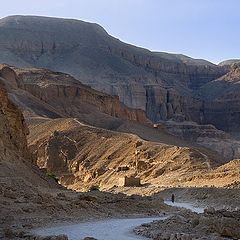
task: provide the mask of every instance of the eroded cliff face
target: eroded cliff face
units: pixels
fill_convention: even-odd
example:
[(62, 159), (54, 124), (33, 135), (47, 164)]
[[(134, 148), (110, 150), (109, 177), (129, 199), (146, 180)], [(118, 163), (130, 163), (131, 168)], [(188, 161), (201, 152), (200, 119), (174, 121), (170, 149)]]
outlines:
[(190, 96), (182, 96), (172, 88), (165, 88), (157, 86), (147, 86), (146, 89), (147, 104), (146, 106), (147, 116), (155, 122), (157, 122), (161, 120), (165, 121), (169, 119), (174, 119), (178, 121), (182, 121), (191, 119), (191, 114), (189, 113), (189, 109), (193, 100)]
[(176, 88), (165, 88), (154, 85), (145, 87), (147, 95), (146, 96), (147, 101), (146, 110), (146, 115), (154, 122), (172, 120), (177, 122), (190, 121), (205, 125), (210, 124), (214, 125), (218, 129), (231, 133), (235, 137), (239, 138), (240, 135), (239, 130), (240, 117), (239, 113), (240, 99), (239, 93), (240, 89), (240, 67), (238, 62), (229, 67), (230, 71), (225, 75), (206, 84), (205, 84), (193, 93), (189, 92), (185, 92), (184, 94), (180, 94)]
[(185, 121), (181, 122), (167, 121), (161, 124), (164, 125), (168, 132), (183, 139), (187, 140), (215, 151), (220, 155), (227, 161), (240, 158), (240, 141), (236, 140), (229, 134), (223, 131), (217, 129), (212, 125), (199, 125), (194, 122)]
[[(90, 124), (109, 129), (117, 129), (122, 124), (120, 119), (132, 120), (146, 124), (150, 123), (142, 110), (130, 109), (121, 103), (117, 97), (98, 92), (80, 83), (75, 79), (69, 75), (61, 73), (52, 72), (48, 70), (40, 69), (12, 69), (5, 65), (0, 73), (5, 76), (5, 81), (13, 99), (18, 104), (26, 111), (34, 111), (37, 116), (53, 118), (66, 117), (80, 118)], [(239, 142), (222, 132), (213, 127), (210, 130), (209, 126), (201, 126), (191, 121), (203, 124), (207, 122), (207, 118), (212, 115), (206, 115), (206, 108), (207, 104), (201, 99), (194, 99), (189, 95), (181, 96), (172, 88), (165, 88), (154, 85), (145, 87), (147, 94), (148, 103), (147, 108), (148, 110), (146, 114), (155, 122), (159, 122), (167, 127), (167, 131), (183, 139), (209, 148), (217, 152), (223, 156), (225, 160), (229, 160), (240, 157), (239, 146)], [(36, 98), (40, 102), (37, 104), (31, 99), (22, 97), (27, 93)], [(119, 118), (119, 122), (107, 120), (107, 115)], [(99, 115), (93, 115), (96, 112), (108, 114), (99, 118)], [(52, 108), (52, 112), (45, 108), (44, 104)], [(171, 121), (164, 125), (163, 121), (167, 121), (171, 118)], [(140, 136), (145, 136), (142, 132)], [(174, 123), (169, 125), (170, 122)]]
[[(111, 95), (117, 95), (121, 101), (129, 107), (139, 109), (146, 111), (148, 118), (153, 121), (169, 119), (173, 116), (178, 118), (180, 113), (184, 119), (189, 119), (189, 112), (187, 112), (189, 96), (192, 103), (196, 100), (192, 95), (192, 91), (198, 90), (203, 85), (225, 74), (229, 70), (222, 66), (218, 66), (204, 60), (198, 60), (182, 55), (153, 52), (124, 43), (107, 34), (105, 30), (98, 25), (79, 21), (53, 18), (22, 16), (14, 16), (5, 18), (0, 21), (0, 51), (2, 54), (0, 60), (16, 66), (25, 67), (42, 67), (57, 71), (69, 73), (77, 79), (93, 88)], [(169, 88), (173, 89), (173, 95), (170, 90), (170, 95), (175, 96), (174, 104), (164, 100), (166, 98), (165, 93)], [(156, 104), (152, 101), (154, 97)]]
[(0, 120), (1, 118), (0, 125), (0, 137), (1, 135), (0, 141), (1, 151), (6, 155), (10, 151), (15, 152), (22, 157), (26, 159), (30, 159), (30, 153), (28, 152), (27, 145), (26, 136), (28, 133), (28, 129), (25, 123), (25, 121), (21, 111), (9, 100), (5, 86), (2, 79), (0, 77)]
[[(10, 100), (2, 77), (0, 79), (0, 174), (1, 178), (0, 191), (0, 207), (1, 211), (0, 218), (0, 236), (5, 239), (9, 238), (3, 234), (3, 230), (11, 226), (15, 226), (26, 217), (31, 218), (32, 212), (37, 211), (36, 202), (42, 204), (44, 197), (43, 193), (45, 189), (58, 189), (58, 185), (39, 170), (37, 166), (32, 163), (32, 155), (28, 149), (27, 144), (27, 138), (28, 130), (22, 113), (18, 107)], [(13, 73), (9, 72), (5, 68), (4, 72)]]
[(84, 85), (69, 75), (61, 73), (57, 73), (46, 70), (34, 69), (16, 69), (18, 81), (20, 82), (21, 88), (30, 93), (37, 98), (53, 107), (59, 112), (66, 116), (77, 117), (79, 113), (90, 112), (95, 110), (118, 118), (136, 121), (147, 124), (151, 122), (146, 117), (143, 110), (129, 108), (119, 101), (119, 97), (101, 93)]
[(180, 84), (190, 89), (195, 90), (207, 83), (221, 76), (226, 72), (225, 68), (217, 66), (207, 61), (201, 60), (192, 59), (183, 55), (178, 55), (163, 53), (153, 53), (149, 51), (142, 49), (142, 51), (135, 51), (138, 49), (122, 44), (113, 44), (109, 49), (112, 54), (116, 54), (134, 65), (142, 67), (146, 72), (151, 74), (152, 78), (146, 81), (154, 82), (160, 84), (164, 83), (169, 86), (174, 83)]
[(238, 137), (240, 136), (239, 131), (240, 115), (239, 111), (240, 101), (240, 97), (239, 93), (240, 89), (240, 63), (235, 64), (231, 65), (231, 71), (225, 75), (220, 78), (213, 81), (203, 86), (200, 90), (200, 95), (204, 102), (203, 107), (203, 111), (204, 119), (203, 123), (210, 123), (218, 128), (223, 130), (229, 132)]

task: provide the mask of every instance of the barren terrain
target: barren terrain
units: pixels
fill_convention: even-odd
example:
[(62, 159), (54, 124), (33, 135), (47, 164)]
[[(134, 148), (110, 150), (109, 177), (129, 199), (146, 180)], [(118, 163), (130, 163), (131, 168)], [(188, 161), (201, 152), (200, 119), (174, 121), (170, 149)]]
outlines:
[[(167, 219), (136, 227), (135, 233), (155, 239), (239, 239), (240, 164), (239, 117), (239, 95), (240, 67), (237, 61), (228, 61), (219, 65), (177, 54), (155, 53), (123, 43), (107, 34), (99, 25), (71, 20), (61, 20), (54, 18), (12, 16), (0, 20), (0, 60), (13, 66), (0, 63), (0, 239), (13, 239), (66, 240), (67, 236), (39, 238), (28, 232), (34, 228), (81, 222), (88, 220), (154, 216), (165, 216)], [(202, 208), (209, 208), (200, 214), (164, 204), (164, 200), (169, 200), (173, 193), (177, 203), (193, 204)], [(70, 32), (68, 40), (62, 35), (62, 31)], [(51, 38), (55, 34), (59, 36), (58, 40)], [(19, 39), (15, 40), (16, 33)]]

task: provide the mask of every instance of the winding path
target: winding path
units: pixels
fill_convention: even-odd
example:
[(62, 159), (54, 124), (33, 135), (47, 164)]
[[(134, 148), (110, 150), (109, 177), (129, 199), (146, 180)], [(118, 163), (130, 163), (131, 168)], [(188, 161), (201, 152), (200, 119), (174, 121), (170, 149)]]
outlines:
[[(167, 217), (143, 218), (117, 219), (107, 219), (99, 221), (92, 221), (83, 223), (67, 225), (48, 228), (38, 229), (34, 230), (33, 233), (43, 236), (54, 235), (66, 234), (69, 238), (69, 240), (78, 240), (83, 239), (86, 237), (93, 237), (99, 240), (134, 240), (147, 239), (145, 238), (134, 234), (132, 230), (136, 227), (144, 223), (148, 223), (154, 220), (162, 220), (168, 218)], [(199, 213), (203, 212), (203, 208), (199, 208), (195, 207), (188, 203), (180, 203), (176, 202), (173, 204), (169, 201), (165, 201), (166, 204), (175, 206), (180, 207), (186, 208)]]
[(191, 210), (193, 212), (199, 213), (203, 213), (204, 212), (204, 208), (198, 207), (193, 206), (191, 203), (181, 202), (177, 202), (171, 203), (173, 202), (166, 200), (168, 201), (164, 201), (165, 204), (172, 206), (183, 208)]

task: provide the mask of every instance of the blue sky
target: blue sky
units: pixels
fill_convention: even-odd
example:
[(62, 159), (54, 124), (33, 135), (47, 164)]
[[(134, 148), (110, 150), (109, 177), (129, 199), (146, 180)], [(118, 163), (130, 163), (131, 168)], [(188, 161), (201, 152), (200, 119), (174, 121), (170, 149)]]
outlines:
[(11, 15), (22, 14), (50, 16), (69, 18), (74, 18), (97, 23), (101, 25), (112, 35), (126, 42), (152, 50), (185, 54), (195, 58), (203, 58), (216, 63), (226, 59), (236, 58), (240, 58), (240, 0), (20, 0), (9, 0), (1, 2), (0, 17)]

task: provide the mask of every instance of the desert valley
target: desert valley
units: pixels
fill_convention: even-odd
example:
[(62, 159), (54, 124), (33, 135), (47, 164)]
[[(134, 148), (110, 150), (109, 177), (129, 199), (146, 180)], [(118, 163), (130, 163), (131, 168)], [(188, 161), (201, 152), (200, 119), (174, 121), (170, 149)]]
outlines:
[[(141, 239), (170, 240), (210, 239), (214, 240), (229, 239), (240, 239), (240, 59), (227, 60), (217, 65), (205, 60), (192, 58), (181, 54), (154, 52), (125, 43), (111, 36), (99, 25), (78, 20), (20, 15), (0, 19), (0, 201), (0, 239), (58, 240), (77, 239)], [(97, 225), (92, 235), (71, 237), (65, 230), (54, 232), (46, 236), (43, 229), (57, 226), (98, 221), (137, 219), (145, 219), (132, 225), (131, 236), (103, 237), (99, 235)], [(174, 194), (175, 205), (168, 202)], [(121, 222), (116, 222), (116, 229), (122, 227)], [(183, 204), (181, 208), (176, 203)], [(194, 207), (200, 211), (193, 211)]]

